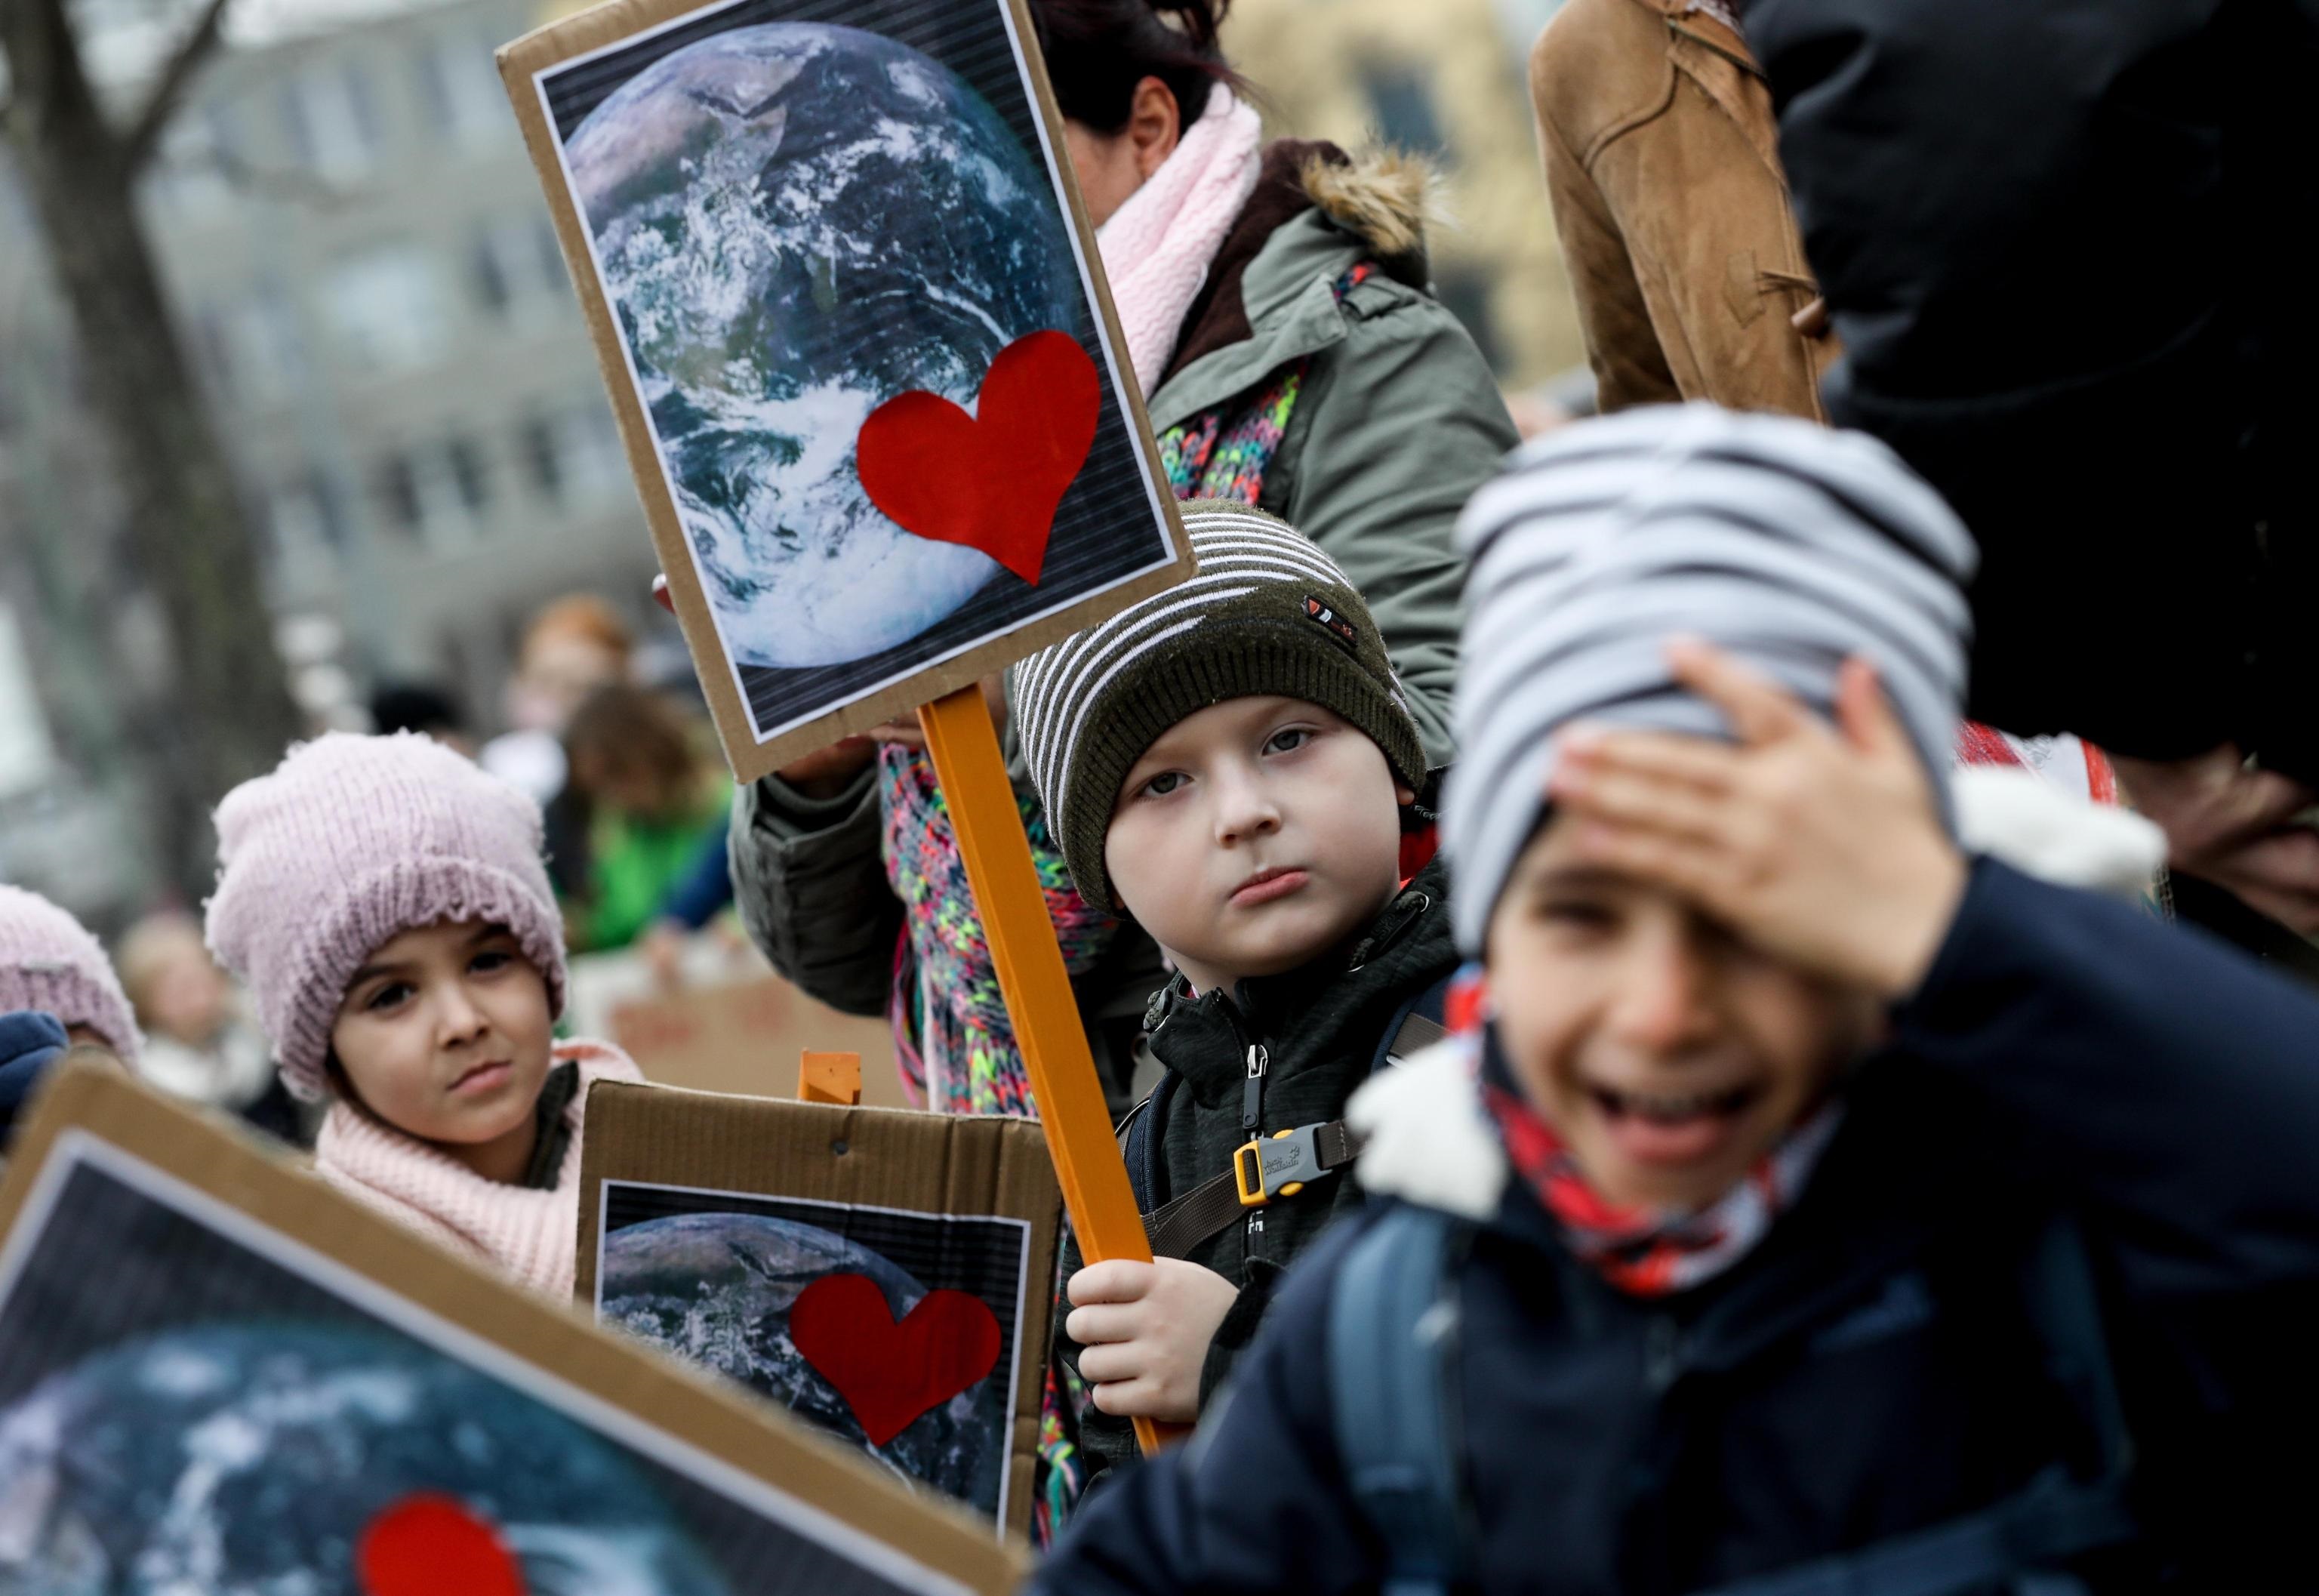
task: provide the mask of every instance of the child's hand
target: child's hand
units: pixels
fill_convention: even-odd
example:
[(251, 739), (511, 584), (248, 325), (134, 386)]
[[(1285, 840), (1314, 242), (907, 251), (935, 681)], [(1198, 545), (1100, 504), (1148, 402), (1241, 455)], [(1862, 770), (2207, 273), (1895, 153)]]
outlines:
[(1086, 1266), (1070, 1277), (1066, 1292), (1075, 1309), (1066, 1319), (1065, 1331), (1084, 1348), (1078, 1362), (1080, 1375), (1092, 1384), (1092, 1401), (1105, 1414), (1187, 1423), (1196, 1419), (1202, 1371), (1210, 1342), (1239, 1293), (1230, 1281), (1205, 1267), (1178, 1259), (1163, 1258), (1149, 1263), (1114, 1259)]
[(1550, 794), (1581, 825), (1580, 849), (1602, 865), (1683, 894), (1753, 945), (1826, 978), (1894, 998), (1914, 989), (1930, 966), (1964, 888), (1965, 863), (1940, 825), (1928, 777), (1865, 661), (1847, 661), (1837, 683), (1837, 728), (1832, 728), (1775, 683), (1702, 643), (1679, 643), (1668, 651), (1677, 679), (1725, 710), (1741, 742), (1736, 746), (1686, 736), (1636, 732), (1583, 733), (1565, 744)]

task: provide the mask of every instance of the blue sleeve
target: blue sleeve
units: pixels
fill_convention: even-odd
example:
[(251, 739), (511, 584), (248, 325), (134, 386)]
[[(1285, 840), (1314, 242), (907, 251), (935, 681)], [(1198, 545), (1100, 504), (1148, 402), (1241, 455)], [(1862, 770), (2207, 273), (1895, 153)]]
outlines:
[(1292, 1269), (1258, 1337), (1187, 1443), (1119, 1474), (1094, 1494), (1037, 1573), (1031, 1589), (1053, 1596), (1120, 1596), (1146, 1592), (1318, 1596), (1372, 1588), (1382, 1566), (1377, 1542), (1346, 1492), (1331, 1422), (1324, 1348), (1329, 1299), (1343, 1252), (1373, 1215), (1359, 1215), (1336, 1225)]
[(2128, 1289), (2165, 1296), (2256, 1292), (2319, 1281), (2319, 998), (2199, 933), (2162, 924), (2128, 906), (2039, 882), (1986, 859), (1976, 862), (1957, 915), (1924, 984), (1895, 1014), (1902, 1050), (1966, 1084), (2028, 1138), (2045, 1176), (2121, 1240)]
[(699, 930), (735, 897), (728, 861), (729, 816), (726, 823), (704, 835), (694, 861), (662, 904), (657, 918), (675, 919), (690, 930)]

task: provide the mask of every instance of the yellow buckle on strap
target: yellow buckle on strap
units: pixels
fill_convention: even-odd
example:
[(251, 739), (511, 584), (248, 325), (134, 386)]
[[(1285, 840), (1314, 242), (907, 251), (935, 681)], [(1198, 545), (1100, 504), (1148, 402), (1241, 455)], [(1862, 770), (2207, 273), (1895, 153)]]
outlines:
[(1308, 1181), (1326, 1172), (1321, 1159), (1316, 1133), (1321, 1127), (1316, 1124), (1276, 1132), (1271, 1138), (1254, 1138), (1235, 1150), (1232, 1168), (1242, 1207), (1259, 1207), (1278, 1197), (1292, 1197), (1301, 1191)]

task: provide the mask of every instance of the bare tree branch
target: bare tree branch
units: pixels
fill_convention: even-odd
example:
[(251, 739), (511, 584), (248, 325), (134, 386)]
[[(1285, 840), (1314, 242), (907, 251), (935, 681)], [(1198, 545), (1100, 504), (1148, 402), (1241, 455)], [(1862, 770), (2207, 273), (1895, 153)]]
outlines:
[(161, 135), (194, 74), (219, 45), (223, 17), (234, 0), (205, 0), (202, 12), (189, 33), (162, 70), (142, 109), (130, 127), (122, 146), (125, 168), (133, 175), (149, 160)]

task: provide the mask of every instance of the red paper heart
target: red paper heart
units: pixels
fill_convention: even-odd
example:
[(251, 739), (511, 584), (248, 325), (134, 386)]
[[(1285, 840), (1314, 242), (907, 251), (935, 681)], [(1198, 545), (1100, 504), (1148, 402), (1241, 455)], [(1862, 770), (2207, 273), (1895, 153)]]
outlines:
[(356, 1551), (359, 1586), (365, 1596), (525, 1596), (526, 1587), (518, 1561), (496, 1530), (455, 1498), (439, 1493), (418, 1493), (402, 1498), (379, 1512), (363, 1532)]
[(857, 473), (869, 498), (892, 520), (917, 537), (978, 548), (1032, 585), (1038, 582), (1059, 502), (1087, 461), (1096, 432), (1101, 386), (1095, 364), (1074, 338), (1051, 329), (1018, 338), (997, 354), (982, 383), (974, 416), (946, 398), (923, 391), (909, 391), (879, 406), (863, 423), (857, 440)]
[(930, 1292), (900, 1321), (894, 1321), (881, 1288), (865, 1274), (826, 1275), (801, 1291), (790, 1310), (790, 1335), (801, 1357), (840, 1392), (873, 1445), (884, 1445), (925, 1412), (961, 1393), (990, 1374), (1001, 1351), (1001, 1331), (996, 1317), (980, 1297), (948, 1289)]

